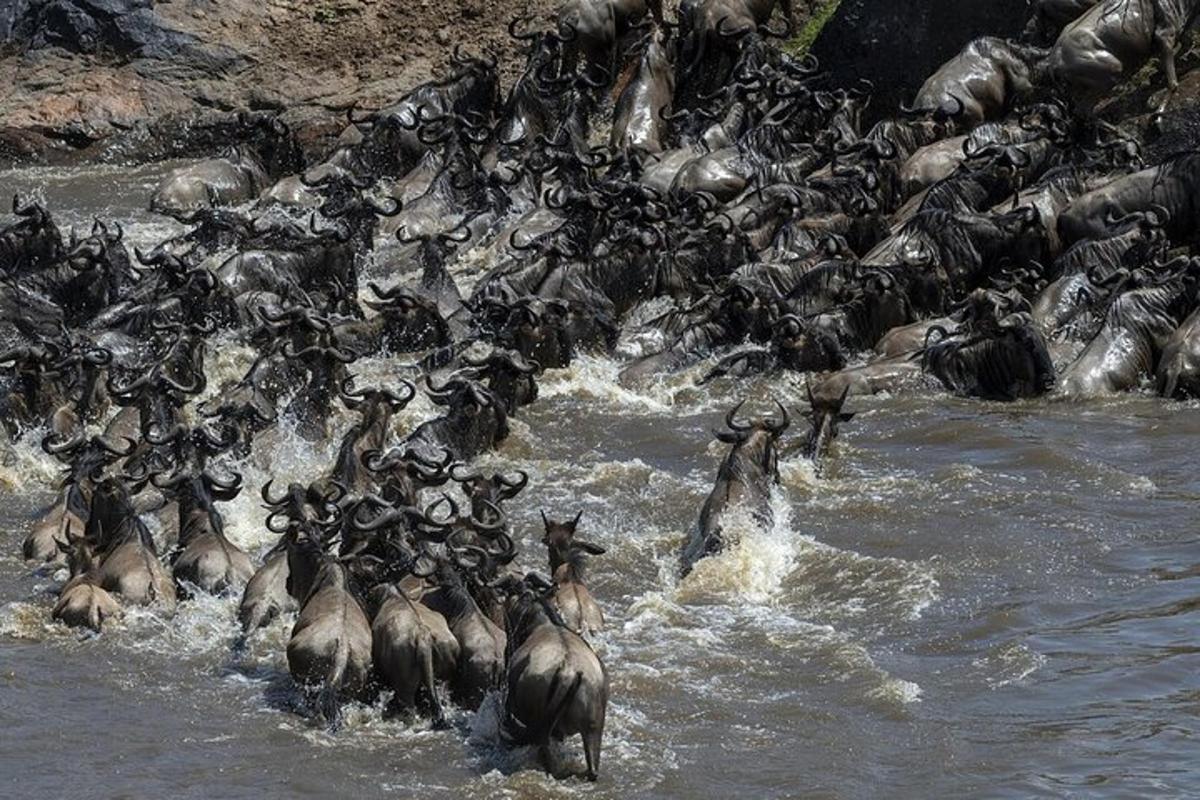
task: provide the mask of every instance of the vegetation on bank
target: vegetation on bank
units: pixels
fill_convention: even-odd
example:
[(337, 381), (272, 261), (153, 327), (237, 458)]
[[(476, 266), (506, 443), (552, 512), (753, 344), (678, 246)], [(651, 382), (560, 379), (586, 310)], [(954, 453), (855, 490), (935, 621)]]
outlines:
[(808, 52), (827, 23), (831, 20), (841, 4), (842, 0), (824, 0), (814, 11), (812, 16), (796, 35), (784, 44), (783, 50), (794, 56), (802, 56)]

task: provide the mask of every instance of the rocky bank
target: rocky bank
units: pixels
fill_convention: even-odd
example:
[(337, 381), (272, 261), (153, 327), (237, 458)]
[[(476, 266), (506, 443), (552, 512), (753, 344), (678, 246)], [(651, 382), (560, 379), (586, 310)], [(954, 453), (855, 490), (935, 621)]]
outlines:
[[(516, 47), (504, 29), (516, 14), (544, 21), (558, 4), (551, 0), (117, 0), (1, 0), (0, 5), (0, 85), (10, 88), (0, 95), (0, 161), (140, 160), (188, 153), (219, 137), (229, 111), (241, 108), (283, 110), (306, 144), (317, 149), (327, 136), (339, 129), (343, 111), (356, 103), (369, 108), (396, 98), (445, 66), (455, 43), (474, 53), (494, 53), (510, 71), (516, 62)], [(139, 143), (155, 142), (144, 154)]]

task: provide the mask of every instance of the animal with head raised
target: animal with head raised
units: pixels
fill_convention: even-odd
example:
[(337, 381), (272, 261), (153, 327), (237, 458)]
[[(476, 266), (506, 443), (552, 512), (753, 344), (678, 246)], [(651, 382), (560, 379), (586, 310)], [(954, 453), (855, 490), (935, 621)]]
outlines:
[(290, 342), (283, 347), (283, 356), (294, 360), (307, 371), (306, 387), (293, 395), (286, 408), (286, 413), (297, 421), (300, 435), (310, 441), (317, 441), (324, 437), (328, 421), (332, 413), (332, 404), (349, 376), (346, 366), (358, 358), (356, 354), (343, 347), (329, 334), (321, 334), (315, 343), (303, 348), (296, 348)]
[(86, 438), (81, 431), (69, 439), (47, 436), (42, 441), (43, 450), (66, 464), (58, 498), (34, 523), (33, 528), (22, 543), (22, 555), (28, 561), (41, 563), (62, 561), (61, 547), (82, 536), (90, 513), (91, 497), (94, 486), (105, 478), (104, 472), (110, 465), (134, 452), (135, 442), (128, 441), (124, 448), (117, 448), (101, 437)]
[(242, 627), (242, 637), (239, 641), (239, 648), (245, 641), (245, 637), (284, 613), (299, 609), (296, 600), (289, 594), (287, 586), (289, 571), (287, 543), (291, 526), (312, 524), (325, 529), (335, 528), (339, 521), (337, 502), (342, 499), (341, 490), (323, 493), (315, 483), (306, 488), (297, 483), (291, 483), (281, 497), (274, 497), (271, 492), (271, 480), (262, 487), (261, 495), (266, 508), (270, 509), (266, 522), (267, 529), (281, 535), (279, 541), (265, 554), (263, 563), (246, 584), (239, 606), (238, 616)]
[(478, 379), (486, 381), (488, 389), (503, 403), (508, 414), (515, 414), (520, 407), (533, 403), (538, 398), (538, 389), (535, 377), (541, 366), (535, 361), (528, 361), (518, 352), (494, 348), (486, 356), (478, 358), (469, 355), (464, 358), (464, 363), (477, 372)]
[(50, 214), (44, 206), (35, 201), (22, 204), (19, 194), (13, 194), (12, 214), (18, 217), (17, 221), (0, 229), (0, 273), (9, 278), (15, 278), (40, 271), (58, 262), (64, 250), (62, 237)]
[(665, 36), (655, 29), (650, 35), (635, 76), (625, 88), (617, 102), (610, 138), (610, 148), (629, 151), (639, 155), (662, 153), (669, 130), (667, 118), (672, 108), (675, 78)]
[(344, 434), (329, 480), (335, 483), (349, 492), (361, 494), (373, 488), (374, 482), (363, 460), (364, 453), (383, 450), (393, 415), (399, 412), (415, 397), (416, 389), (410, 382), (400, 380), (401, 394), (386, 388), (356, 391), (352, 389), (353, 377), (342, 382), (339, 395), (343, 403), (350, 409), (359, 412), (362, 418)]
[(585, 637), (603, 630), (604, 616), (586, 584), (584, 572), (587, 556), (605, 554), (605, 548), (587, 541), (575, 538), (582, 511), (569, 521), (562, 522), (549, 519), (543, 510), (542, 515), (544, 534), (542, 541), (548, 548), (550, 571), (554, 583), (553, 602), (563, 621), (569, 629)]
[(471, 515), (477, 518), (485, 518), (491, 506), (499, 509), (503, 503), (516, 497), (528, 484), (529, 476), (526, 472), (518, 470), (514, 475), (506, 475), (500, 472), (488, 474), (478, 470), (466, 471), (460, 469), (458, 464), (451, 469), (451, 477), (458, 483), (471, 504)]
[(802, 451), (805, 456), (812, 461), (818, 474), (833, 442), (838, 437), (840, 424), (851, 420), (855, 414), (842, 411), (849, 393), (849, 387), (845, 388), (839, 396), (833, 397), (826, 394), (815, 393), (810, 385), (807, 389), (810, 408), (804, 414), (811, 426), (808, 437), (803, 442)]
[(683, 550), (681, 560), (683, 574), (688, 574), (700, 559), (719, 552), (730, 544), (734, 531), (726, 529), (733, 514), (748, 515), (754, 523), (765, 528), (772, 525), (771, 490), (779, 481), (777, 443), (779, 438), (789, 425), (789, 417), (785, 408), (776, 401), (782, 415), (778, 420), (770, 419), (742, 422), (735, 418), (743, 403), (739, 402), (725, 417), (727, 431), (715, 432), (717, 439), (732, 446), (719, 468), (715, 484), (703, 506), (697, 526)]

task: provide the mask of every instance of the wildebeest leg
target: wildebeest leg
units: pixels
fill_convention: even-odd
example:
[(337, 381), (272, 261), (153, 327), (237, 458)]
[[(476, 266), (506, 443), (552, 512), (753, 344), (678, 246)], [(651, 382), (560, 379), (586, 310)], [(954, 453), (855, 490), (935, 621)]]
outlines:
[(600, 766), (602, 730), (589, 730), (582, 733), (583, 743), (587, 768), (586, 779), (593, 782), (597, 780)]
[(428, 694), (430, 704), (432, 711), (432, 724), (435, 729), (446, 729), (450, 727), (447, 721), (436, 689), (432, 647), (432, 643), (426, 642), (423, 651), (422, 667), (425, 689)]
[(1156, 118), (1155, 123), (1160, 122), (1157, 118), (1163, 114), (1178, 87), (1178, 81), (1175, 57), (1175, 36), (1168, 33), (1155, 33), (1155, 39), (1160, 51), (1160, 58), (1166, 74), (1167, 92), (1155, 112)]

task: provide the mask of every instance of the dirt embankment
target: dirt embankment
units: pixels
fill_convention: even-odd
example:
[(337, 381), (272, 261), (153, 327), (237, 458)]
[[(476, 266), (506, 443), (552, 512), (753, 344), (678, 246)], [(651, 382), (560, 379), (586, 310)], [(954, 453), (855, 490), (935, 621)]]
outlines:
[(10, 0), (0, 3), (0, 99), (0, 161), (21, 157), (51, 159), (117, 133), (126, 134), (158, 118), (243, 108), (286, 110), (288, 120), (305, 128), (333, 125), (333, 118), (349, 105), (375, 107), (398, 97), (445, 66), (456, 43), (475, 54), (494, 53), (510, 75), (518, 62), (517, 48), (505, 31), (512, 16), (528, 16), (539, 26), (550, 20), (558, 0), (162, 0)]
[[(513, 16), (528, 17), (528, 26), (548, 27), (561, 0), (0, 0), (0, 166), (14, 162), (135, 161), (208, 152), (227, 137), (229, 110), (281, 110), (309, 154), (318, 156), (342, 127), (346, 107), (380, 107), (445, 68), (456, 44), (470, 53), (497, 55), (507, 87), (522, 60), (506, 29)], [(1027, 14), (1023, 0), (977, 0), (968, 14), (957, 0), (793, 0), (799, 21), (814, 20), (791, 43), (812, 42), (832, 85), (849, 86), (866, 77), (876, 84), (870, 117), (889, 116), (935, 68), (977, 34), (1014, 35)], [(1183, 88), (1172, 103), (1161, 148), (1200, 147), (1200, 72), (1190, 40), (1182, 49)], [(1111, 121), (1142, 121), (1164, 82), (1155, 62), (1116, 91), (1104, 110)], [(665, 0), (669, 16), (674, 16), (675, 0)]]

